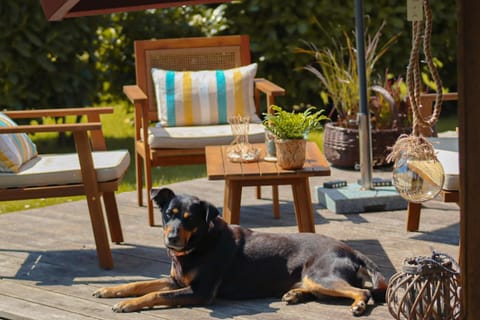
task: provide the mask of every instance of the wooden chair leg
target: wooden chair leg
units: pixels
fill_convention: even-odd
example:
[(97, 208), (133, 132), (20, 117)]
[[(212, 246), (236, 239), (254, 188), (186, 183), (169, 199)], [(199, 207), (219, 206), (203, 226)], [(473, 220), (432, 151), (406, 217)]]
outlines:
[(135, 160), (136, 174), (137, 197), (138, 206), (143, 206), (143, 180), (142, 171), (143, 169), (142, 164), (143, 158), (136, 152)]
[(90, 218), (92, 226), (94, 238), (95, 239), (97, 255), (98, 257), (100, 266), (104, 269), (112, 269), (114, 265), (113, 263), (113, 259), (107, 235), (105, 222), (103, 216), (102, 207), (100, 201), (100, 193), (95, 196), (91, 196), (87, 195), (87, 203), (89, 208)]
[(148, 159), (145, 159), (144, 165), (145, 179), (145, 183), (147, 199), (147, 203), (148, 219), (150, 227), (155, 225), (154, 216), (154, 208), (150, 194), (151, 190), (153, 186), (152, 179), (151, 164), (150, 164)]
[(114, 192), (104, 192), (103, 197), (106, 213), (108, 223), (110, 232), (111, 241), (116, 243), (120, 243), (124, 241), (122, 229), (120, 220), (118, 212), (118, 208)]
[(407, 231), (413, 232), (414, 231), (418, 231), (419, 227), (420, 214), (421, 210), (421, 205), (422, 204), (418, 203), (409, 202), (408, 204), (407, 211), (407, 222), (406, 227)]
[(86, 132), (82, 131), (80, 132), (74, 132), (75, 145), (77, 149), (83, 182), (85, 186), (85, 193), (96, 246), (97, 254), (100, 266), (105, 269), (113, 269), (113, 259), (110, 247), (100, 198), (102, 197), (98, 187), (96, 173), (93, 162), (88, 136)]
[(262, 195), (261, 197), (261, 186), (256, 186), (256, 197), (257, 199), (261, 199)]

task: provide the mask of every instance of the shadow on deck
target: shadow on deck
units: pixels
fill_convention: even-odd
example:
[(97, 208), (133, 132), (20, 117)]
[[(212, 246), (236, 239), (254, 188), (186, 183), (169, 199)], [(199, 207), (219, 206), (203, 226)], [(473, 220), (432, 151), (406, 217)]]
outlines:
[[(347, 308), (351, 302), (344, 299), (326, 299), (319, 302), (309, 302), (299, 305), (287, 306), (277, 299), (264, 299), (245, 301), (216, 301), (213, 305), (193, 308), (156, 308), (128, 316), (113, 313), (110, 309), (117, 299), (96, 299), (90, 295), (95, 289), (102, 286), (158, 277), (170, 273), (169, 260), (163, 244), (161, 227), (148, 227), (146, 208), (137, 206), (135, 192), (118, 194), (119, 208), (126, 242), (122, 244), (112, 244), (115, 266), (114, 270), (107, 271), (99, 269), (85, 200), (42, 208), (0, 215), (0, 314), (0, 319), (167, 319), (173, 320), (180, 319), (342, 319), (352, 318)], [(321, 177), (310, 179), (314, 204), (316, 231), (344, 241), (373, 259), (388, 278), (400, 269), (403, 259), (408, 257), (431, 255), (432, 249), (457, 257), (459, 236), (459, 211), (456, 205), (433, 201), (426, 203), (421, 215), (420, 232), (405, 232), (405, 210), (351, 214), (335, 214), (317, 204), (314, 188), (333, 177), (357, 180), (357, 172), (333, 170), (332, 177)], [(270, 189), (263, 187), (264, 199), (255, 199), (255, 188), (245, 188), (242, 197), (241, 224), (252, 229), (273, 232), (297, 232), (290, 187), (280, 187), (281, 219), (273, 219)], [(211, 202), (220, 208), (223, 204), (223, 182), (198, 179), (169, 185), (175, 192), (193, 194)], [(371, 306), (365, 316), (369, 319), (386, 319), (391, 318), (386, 305)], [(376, 174), (386, 176), (390, 173), (380, 172)], [(155, 221), (162, 221), (158, 215)]]

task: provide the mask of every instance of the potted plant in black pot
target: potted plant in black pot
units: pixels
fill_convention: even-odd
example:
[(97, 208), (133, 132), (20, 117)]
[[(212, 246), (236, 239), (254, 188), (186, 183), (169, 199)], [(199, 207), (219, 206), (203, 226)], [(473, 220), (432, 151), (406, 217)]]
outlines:
[[(310, 43), (306, 49), (298, 48), (297, 52), (309, 54), (314, 58), (314, 62), (304, 68), (316, 76), (319, 80), (326, 97), (333, 106), (332, 111), (335, 112), (336, 120), (325, 125), (323, 151), (328, 161), (333, 165), (339, 167), (357, 167), (359, 163), (359, 149), (357, 117), (359, 110), (359, 80), (357, 66), (356, 49), (349, 34), (344, 32), (344, 44), (334, 40), (333, 49), (328, 48), (320, 49)], [(394, 42), (397, 37), (392, 37), (379, 48), (382, 25), (373, 36), (367, 36), (365, 45), (366, 77), (369, 88), (369, 107), (371, 115), (372, 150), (373, 166), (387, 165), (386, 157), (389, 152), (388, 148), (394, 144), (399, 135), (411, 132), (411, 117), (408, 106), (406, 86), (402, 78), (393, 79), (386, 73), (384, 79), (380, 85), (372, 85), (372, 76), (376, 62), (383, 56)], [(330, 118), (334, 118), (332, 113)]]
[(290, 112), (282, 109), (281, 107), (275, 105), (271, 107), (271, 113), (265, 114), (264, 123), (265, 127), (275, 138), (275, 142), (277, 163), (281, 168), (290, 170), (303, 168), (305, 160), (306, 140), (310, 132), (314, 130), (322, 130), (322, 122), (328, 119), (323, 113), (325, 110), (315, 111), (316, 107), (308, 107), (304, 112)]

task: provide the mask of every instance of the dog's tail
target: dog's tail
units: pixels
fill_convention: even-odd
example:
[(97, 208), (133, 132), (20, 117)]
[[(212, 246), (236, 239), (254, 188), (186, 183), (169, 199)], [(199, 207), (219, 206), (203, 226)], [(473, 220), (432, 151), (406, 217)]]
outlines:
[(386, 300), (386, 294), (388, 282), (384, 276), (380, 271), (378, 266), (368, 257), (358, 252), (358, 258), (362, 261), (365, 268), (372, 283), (372, 288), (369, 288), (373, 299), (376, 303), (384, 303)]

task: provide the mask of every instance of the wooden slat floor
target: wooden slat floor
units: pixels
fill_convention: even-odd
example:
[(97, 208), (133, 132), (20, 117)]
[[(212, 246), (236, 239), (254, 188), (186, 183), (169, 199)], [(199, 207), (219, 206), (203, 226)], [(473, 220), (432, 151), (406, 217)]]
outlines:
[[(91, 294), (98, 287), (138, 280), (155, 278), (169, 273), (169, 262), (162, 241), (162, 227), (148, 227), (146, 207), (137, 207), (135, 192), (118, 194), (119, 207), (126, 243), (112, 245), (115, 264), (115, 269), (110, 271), (101, 270), (98, 266), (85, 200), (8, 214), (0, 215), (0, 319), (219, 319), (351, 319), (348, 309), (350, 301), (343, 299), (326, 299), (320, 302), (314, 301), (289, 307), (276, 299), (265, 299), (245, 301), (218, 301), (206, 307), (184, 308), (157, 308), (127, 315), (112, 313), (111, 308), (116, 299), (95, 299)], [(316, 231), (342, 240), (363, 252), (377, 262), (385, 275), (390, 276), (400, 270), (403, 259), (407, 257), (431, 255), (432, 249), (457, 257), (459, 236), (459, 211), (456, 205), (433, 201), (428, 202), (422, 210), (420, 232), (405, 232), (405, 211), (375, 212), (348, 215), (336, 214), (319, 207), (316, 201), (315, 187), (330, 179), (345, 178), (351, 182), (359, 179), (360, 173), (333, 169), (331, 177), (317, 177), (311, 179), (312, 197), (314, 202)], [(241, 225), (257, 230), (266, 230), (274, 232), (297, 232), (290, 187), (280, 187), (281, 219), (275, 221), (271, 208), (271, 194), (269, 188), (263, 188), (264, 198), (257, 201), (254, 188), (245, 188), (242, 197)], [(205, 178), (173, 184), (169, 186), (178, 193), (194, 194), (213, 203), (219, 207), (223, 205), (223, 181), (209, 181)], [(369, 319), (390, 319), (389, 308), (385, 305), (371, 305), (365, 317)], [(375, 172), (373, 176), (391, 176), (389, 172)], [(158, 213), (156, 219), (160, 221)]]

